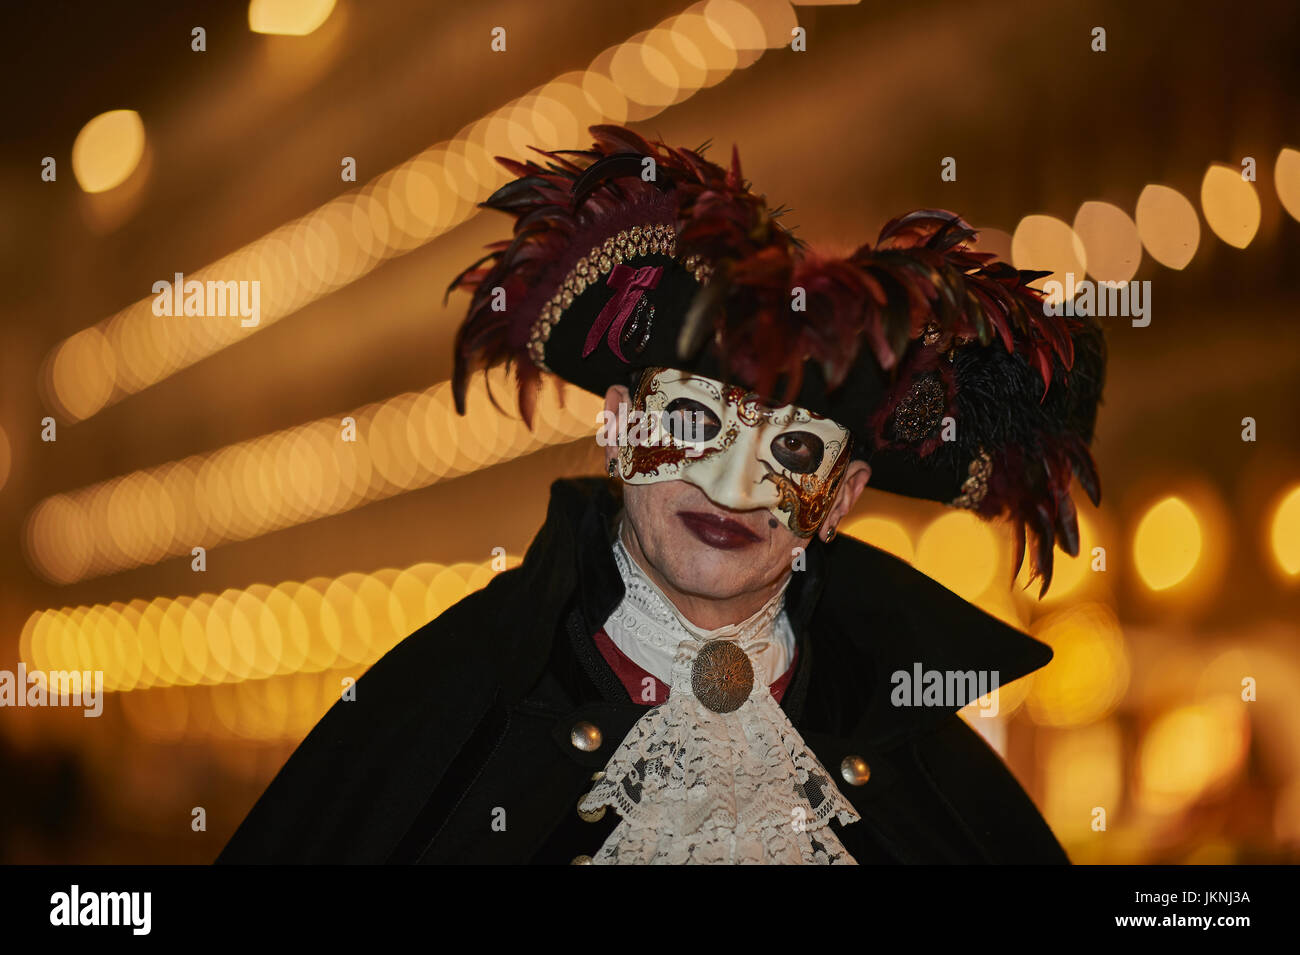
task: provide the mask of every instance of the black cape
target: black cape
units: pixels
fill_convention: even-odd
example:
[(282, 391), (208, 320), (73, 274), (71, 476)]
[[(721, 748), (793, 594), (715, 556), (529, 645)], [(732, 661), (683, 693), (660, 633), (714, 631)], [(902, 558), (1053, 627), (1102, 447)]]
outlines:
[[(581, 855), (594, 855), (619, 819), (612, 809), (597, 823), (581, 820), (575, 806), (646, 707), (633, 701), (591, 640), (623, 598), (623, 586), (611, 550), (620, 503), (603, 477), (555, 481), (546, 518), (519, 567), (504, 572), (398, 644), (357, 681), (354, 700), (335, 703), (284, 765), (217, 859), (217, 863), (567, 863)], [(798, 645), (794, 674), (780, 705), (862, 818), (849, 826), (831, 825), (859, 863), (1066, 863), (1068, 859), (1039, 813), (995, 752), (948, 706), (893, 706), (891, 674), (901, 670), (996, 671), (1003, 685), (1048, 663), (1050, 648), (991, 617), (891, 555), (845, 536), (828, 545), (814, 537), (787, 590), (786, 605)], [(572, 726), (583, 720), (601, 729), (602, 745), (591, 753), (570, 743)], [(841, 763), (852, 755), (866, 760), (871, 774), (863, 785), (840, 779)]]

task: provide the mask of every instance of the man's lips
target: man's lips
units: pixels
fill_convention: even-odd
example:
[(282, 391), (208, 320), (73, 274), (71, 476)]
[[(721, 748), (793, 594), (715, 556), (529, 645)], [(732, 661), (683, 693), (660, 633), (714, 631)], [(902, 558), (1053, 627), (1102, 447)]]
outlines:
[(684, 525), (701, 541), (711, 546), (721, 549), (734, 549), (748, 546), (763, 540), (740, 522), (716, 515), (702, 512), (678, 511), (677, 515)]

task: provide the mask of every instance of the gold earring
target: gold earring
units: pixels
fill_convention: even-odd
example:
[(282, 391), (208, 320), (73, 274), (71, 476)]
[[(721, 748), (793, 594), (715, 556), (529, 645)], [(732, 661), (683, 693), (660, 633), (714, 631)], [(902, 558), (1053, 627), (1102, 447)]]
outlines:
[(834, 538), (836, 534), (836, 527), (833, 523), (828, 529), (825, 539), (825, 543), (830, 543)]

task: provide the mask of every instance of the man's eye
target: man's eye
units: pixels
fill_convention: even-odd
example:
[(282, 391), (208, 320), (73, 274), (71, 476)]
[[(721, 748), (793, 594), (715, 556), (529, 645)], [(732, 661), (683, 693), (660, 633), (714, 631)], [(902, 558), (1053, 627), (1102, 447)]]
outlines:
[(676, 398), (668, 404), (663, 414), (663, 427), (677, 439), (690, 442), (707, 442), (716, 437), (721, 428), (721, 423), (715, 413), (706, 406), (697, 401), (686, 398)]
[(782, 465), (794, 473), (807, 474), (816, 472), (822, 461), (824, 452), (824, 445), (820, 438), (810, 432), (784, 432), (772, 440), (771, 449), (774, 458)]

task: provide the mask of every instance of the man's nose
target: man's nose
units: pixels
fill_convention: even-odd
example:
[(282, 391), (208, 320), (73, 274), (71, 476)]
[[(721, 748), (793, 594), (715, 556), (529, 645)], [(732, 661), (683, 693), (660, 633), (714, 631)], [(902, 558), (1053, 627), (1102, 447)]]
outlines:
[(756, 429), (743, 428), (736, 441), (715, 463), (715, 471), (705, 490), (710, 499), (720, 506), (740, 511), (769, 507), (777, 498), (775, 485), (763, 480), (765, 469), (759, 458), (760, 436)]

